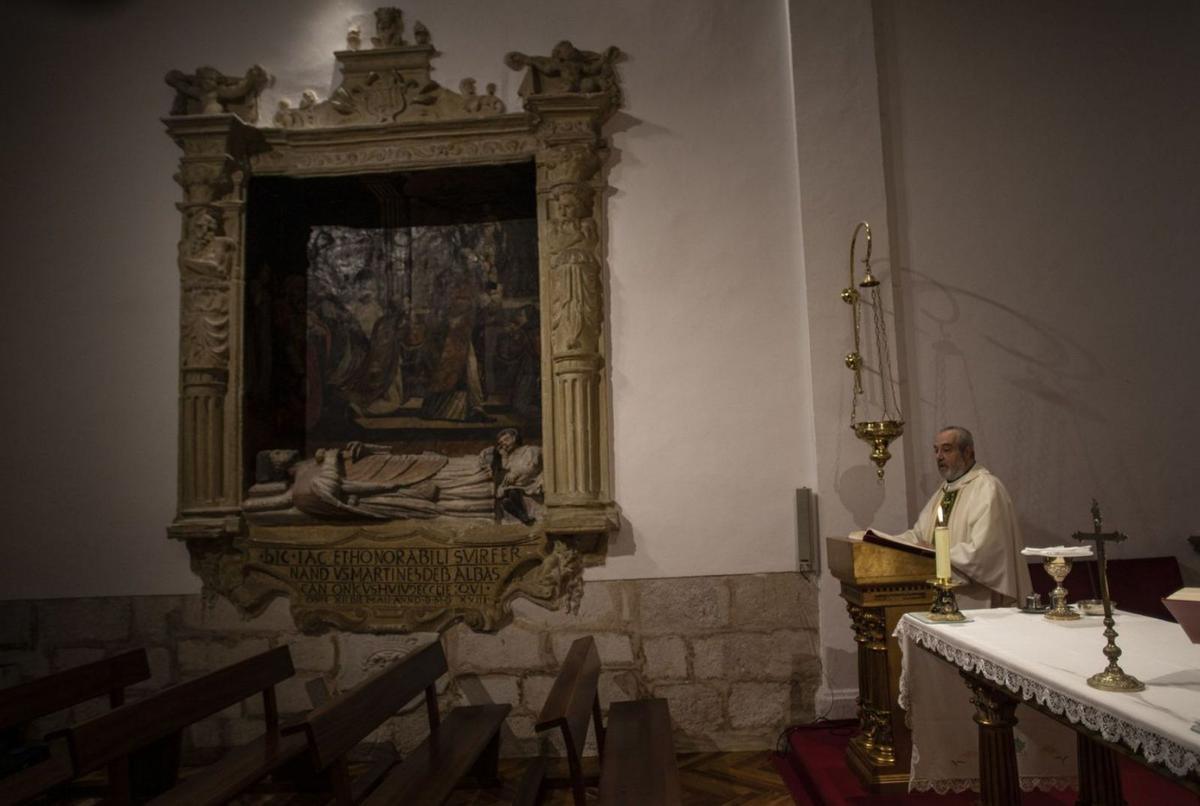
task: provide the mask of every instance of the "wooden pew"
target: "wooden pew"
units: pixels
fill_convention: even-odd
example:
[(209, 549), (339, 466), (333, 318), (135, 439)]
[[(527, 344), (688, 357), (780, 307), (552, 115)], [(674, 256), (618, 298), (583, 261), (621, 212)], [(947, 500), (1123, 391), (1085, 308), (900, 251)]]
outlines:
[[(403, 803), (407, 806), (444, 803), (461, 780), (470, 773), (483, 782), (495, 782), (499, 751), (500, 729), (511, 707), (508, 703), (455, 707), (442, 719), (437, 703), (436, 680), (449, 669), (440, 641), (435, 641), (397, 661), (395, 670), (386, 677), (386, 685), (377, 678), (372, 681), (371, 694), (379, 697), (372, 706), (391, 713), (423, 692), (430, 730), (428, 738), (399, 764), (393, 767), (363, 802), (369, 806)], [(317, 764), (329, 767), (343, 764), (338, 761), (361, 733), (361, 711), (370, 701), (365, 692), (340, 714), (333, 712), (312, 715), (306, 725), (314, 724), (307, 734), (315, 749)], [(334, 783), (339, 803), (349, 803), (356, 794), (355, 787), (342, 772), (334, 772)]]
[(590, 719), (594, 727), (598, 750), (603, 760), (605, 736), (597, 690), (601, 666), (595, 642), (591, 636), (584, 636), (573, 642), (540, 712), (535, 727), (538, 732), (560, 729), (567, 758), (569, 777), (566, 781), (549, 776), (550, 762), (546, 755), (539, 756), (527, 768), (518, 787), (513, 803), (523, 806), (537, 806), (546, 787), (565, 784), (570, 786), (576, 806), (584, 806), (586, 786), (596, 782), (595, 776), (584, 776), (582, 757)]
[(154, 792), (133, 792), (131, 756), (152, 747), (162, 751), (155, 762), (156, 786), (169, 786), (176, 781), (179, 751), (183, 728), (256, 694), (263, 696), (265, 733), (257, 739), (230, 751), (217, 763), (207, 768), (203, 780), (189, 781), (151, 802), (156, 803), (221, 804), (288, 762), (302, 755), (306, 746), (303, 734), (284, 735), (280, 732), (274, 686), (294, 674), (290, 653), (286, 646), (273, 649), (198, 678), (177, 685), (68, 729), (65, 734), (77, 775), (107, 766), (111, 801), (128, 804), (134, 795), (144, 796)]
[[(0, 731), (17, 729), (39, 717), (49, 715), (100, 696), (107, 696), (111, 709), (123, 704), (127, 687), (150, 678), (145, 649), (136, 649), (21, 684), (0, 690)], [(58, 738), (47, 745), (48, 758), (0, 779), (0, 803), (15, 803), (31, 798), (73, 778), (74, 772), (64, 740)]]
[(662, 698), (612, 703), (609, 712), (607, 750), (602, 766), (600, 782), (600, 803), (613, 805), (652, 804), (659, 806), (676, 806), (683, 803), (673, 742), (671, 721), (667, 701)]

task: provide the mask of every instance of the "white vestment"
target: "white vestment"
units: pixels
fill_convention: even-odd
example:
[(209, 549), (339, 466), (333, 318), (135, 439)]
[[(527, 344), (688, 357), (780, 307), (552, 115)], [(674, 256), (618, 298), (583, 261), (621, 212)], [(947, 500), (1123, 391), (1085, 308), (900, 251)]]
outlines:
[(955, 591), (961, 608), (1021, 605), (1032, 589), (1028, 569), (1020, 554), (1023, 544), (1013, 504), (1003, 484), (981, 465), (977, 464), (960, 478), (939, 488), (924, 507), (912, 529), (893, 537), (907, 542), (932, 545), (937, 509), (946, 492), (958, 492), (949, 519), (951, 563), (955, 571), (968, 578), (971, 584)]

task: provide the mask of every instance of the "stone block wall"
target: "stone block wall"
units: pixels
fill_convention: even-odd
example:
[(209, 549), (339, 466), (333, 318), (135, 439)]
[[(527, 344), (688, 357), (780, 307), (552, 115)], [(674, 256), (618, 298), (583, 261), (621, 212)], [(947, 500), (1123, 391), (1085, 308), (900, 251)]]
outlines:
[[(494, 634), (476, 633), (459, 623), (442, 634), (451, 670), (438, 684), (444, 707), (459, 703), (504, 702), (513, 704), (501, 751), (508, 756), (533, 755), (539, 747), (532, 725), (571, 642), (585, 633), (595, 636), (603, 667), (599, 692), (603, 708), (613, 701), (654, 695), (669, 700), (679, 752), (771, 748), (786, 725), (813, 719), (813, 700), (821, 678), (816, 583), (792, 572), (760, 575), (586, 582), (579, 614), (548, 611), (523, 599), (515, 603), (513, 622)], [(436, 636), (340, 633), (307, 636), (296, 631), (286, 600), (276, 600), (258, 617), (247, 619), (224, 599), (199, 595), (0, 602), (0, 685), (9, 685), (142, 645), (148, 652), (152, 677), (130, 693), (136, 697), (282, 644), (289, 644), (297, 673), (277, 691), (282, 715), (295, 715), (311, 707), (313, 697), (353, 688), (368, 672)], [(190, 729), (186, 747), (195, 759), (260, 733), (261, 700), (253, 699), (220, 712)], [(404, 751), (425, 735), (425, 714), (420, 699), (380, 730)], [(94, 701), (48, 720), (38, 727), (47, 731), (103, 709)]]

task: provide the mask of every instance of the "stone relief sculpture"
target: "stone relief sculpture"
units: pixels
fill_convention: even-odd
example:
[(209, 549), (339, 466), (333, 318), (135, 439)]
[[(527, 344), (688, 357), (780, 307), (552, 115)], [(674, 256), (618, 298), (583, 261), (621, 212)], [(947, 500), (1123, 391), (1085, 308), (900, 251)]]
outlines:
[(169, 71), (165, 78), (166, 83), (177, 91), (171, 111), (172, 115), (212, 114), (235, 113), (250, 123), (257, 122), (257, 99), (261, 91), (272, 83), (272, 78), (260, 65), (253, 65), (242, 78), (225, 76), (213, 67), (205, 66), (197, 68), (193, 75), (177, 70)]
[(517, 430), (509, 428), (498, 433), (497, 444), (475, 456), (450, 457), (430, 450), (417, 454), (395, 454), (389, 446), (352, 442), (341, 449), (318, 449), (312, 459), (302, 460), (296, 450), (261, 451), (256, 461), (258, 479), (241, 505), (249, 523), (279, 525), (353, 521), (386, 521), (414, 518), (460, 517), (488, 519), (498, 523), (515, 520), (527, 526), (535, 524), (543, 495), (541, 448), (521, 444)]
[[(610, 383), (604, 346), (603, 165), (608, 153), (600, 128), (621, 103), (617, 47), (584, 51), (567, 40), (543, 55), (512, 52), (502, 59), (522, 73), (522, 111), (507, 114), (494, 84), (461, 79), (456, 93), (432, 80), (430, 30), (418, 21), (406, 41), (403, 14), (396, 8), (378, 9), (369, 46), (356, 27), (346, 33), (347, 50), (335, 53), (343, 80), (329, 95), (308, 89), (294, 103), (281, 102), (272, 126), (256, 127), (259, 95), (271, 77), (257, 65), (243, 76), (226, 76), (210, 67), (170, 72), (166, 82), (175, 90), (167, 131), (183, 151), (176, 179), (183, 190), (178, 258), (181, 286), (179, 506), (169, 535), (187, 541), (195, 569), (208, 587), (248, 611), (260, 610), (277, 595), (289, 597), (299, 626), (388, 632), (442, 627), (463, 620), (475, 629), (495, 630), (510, 617), (512, 600), (520, 596), (552, 609), (579, 610), (583, 568), (602, 560), (605, 535), (618, 529), (619, 509), (611, 497)], [(364, 177), (425, 172), (427, 169), (527, 165), (535, 287), (492, 301), (489, 283), (511, 290), (514, 275), (491, 277), (493, 217), (468, 220), (476, 234), (455, 249), (409, 251), (400, 237), (394, 241), (404, 269), (366, 272), (379, 289), (361, 308), (313, 309), (314, 279), (302, 267), (305, 243), (296, 241), (293, 264), (247, 262), (255, 242), (247, 212), (260, 184), (251, 178)], [(367, 423), (363, 435), (305, 442), (304, 404), (298, 439), (269, 440), (247, 432), (247, 373), (288, 362), (308, 382), (360, 367), (345, 409)], [(476, 436), (457, 452), (436, 441), (407, 448), (404, 437), (382, 444), (374, 417), (401, 419), (412, 430), (434, 423)], [(430, 267), (481, 259), (458, 293), (448, 279), (430, 283), (430, 304), (404, 304), (403, 284)], [(246, 333), (276, 327), (275, 311), (297, 308), (302, 319), (283, 328), (300, 334), (294, 357), (256, 350)], [(521, 429), (493, 419), (494, 401), (471, 396), (481, 369), (470, 364), (492, 359)], [(310, 378), (309, 338), (327, 347), (328, 373)], [(348, 311), (358, 329), (346, 326), (356, 349), (338, 350), (336, 326)], [(457, 384), (426, 411), (423, 398), (439, 395), (438, 373), (453, 371)], [(247, 321), (256, 293), (270, 316)], [(421, 314), (426, 329), (396, 340)], [(363, 275), (363, 265), (338, 266), (348, 279)], [(442, 334), (427, 317), (446, 307)], [(314, 394), (312, 384), (297, 385), (302, 403)], [(453, 307), (472, 298), (470, 316)]]
[(184, 255), (180, 259), (185, 272), (199, 278), (224, 279), (228, 277), (236, 245), (236, 240), (223, 236), (222, 227), (216, 215), (206, 207), (198, 207), (192, 214), (188, 237), (183, 246)]
[(350, 30), (347, 41), (350, 52), (341, 54), (344, 81), (325, 101), (317, 101), (315, 96), (302, 98), (296, 108), (287, 99), (280, 103), (273, 122), (277, 127), (290, 129), (448, 119), (497, 115), (505, 113), (503, 102), (495, 96), (495, 84), (489, 84), (487, 94), (481, 97), (475, 92), (475, 79), (463, 79), (458, 93), (443, 87), (430, 78), (430, 60), (435, 53), (429, 29), (419, 21), (413, 27), (414, 44), (409, 44), (404, 37), (403, 14), (398, 8), (378, 8), (375, 13), (376, 35), (371, 37), (372, 49), (361, 51), (361, 35), (355, 27)]
[(403, 37), (403, 15), (400, 9), (393, 7), (385, 7), (377, 9), (374, 13), (376, 22), (377, 35), (372, 38), (372, 43), (375, 48), (386, 48), (401, 47), (407, 44)]
[(597, 93), (614, 93), (619, 91), (612, 66), (620, 55), (620, 51), (613, 46), (600, 53), (579, 50), (570, 41), (564, 40), (555, 46), (549, 57), (530, 56), (519, 52), (511, 52), (505, 56), (505, 63), (512, 69), (530, 69), (518, 93), (523, 97), (532, 94)]

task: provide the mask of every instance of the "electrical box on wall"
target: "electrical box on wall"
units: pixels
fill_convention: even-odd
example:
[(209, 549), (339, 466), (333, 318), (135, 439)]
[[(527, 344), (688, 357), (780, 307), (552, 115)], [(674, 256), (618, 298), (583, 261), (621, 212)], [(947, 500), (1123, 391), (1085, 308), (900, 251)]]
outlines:
[(796, 492), (796, 524), (798, 556), (798, 570), (805, 572), (820, 572), (819, 540), (819, 533), (815, 493), (809, 488), (798, 488)]

